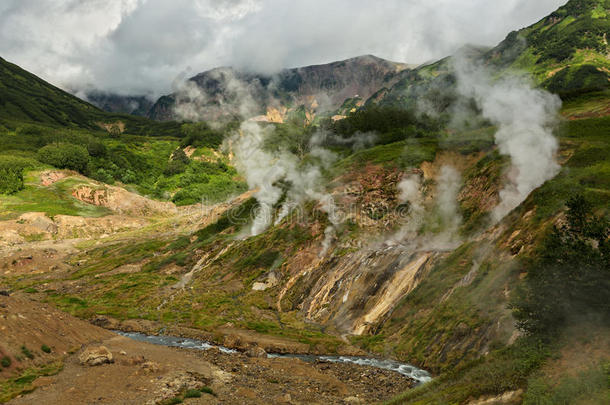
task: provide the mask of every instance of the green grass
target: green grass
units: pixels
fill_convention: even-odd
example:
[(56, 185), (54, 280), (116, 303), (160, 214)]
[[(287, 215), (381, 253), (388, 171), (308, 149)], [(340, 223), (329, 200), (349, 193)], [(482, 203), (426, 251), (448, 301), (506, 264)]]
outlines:
[(429, 383), (400, 395), (389, 401), (385, 404), (390, 405), (407, 403), (415, 405), (432, 404), (457, 404), (462, 403), (485, 396), (493, 396), (521, 388), (527, 383), (529, 375), (541, 367), (554, 350), (535, 340), (521, 339), (513, 346), (493, 351), (485, 358), (478, 359), (446, 373)]
[(26, 187), (22, 190), (13, 195), (7, 196), (0, 196), (0, 218), (5, 219), (13, 219), (24, 213), (31, 212), (44, 212), (50, 217), (57, 215), (71, 215), (89, 217), (99, 217), (107, 215), (112, 211), (107, 208), (84, 203), (71, 196), (71, 189), (80, 184), (87, 184), (85, 181), (74, 178), (63, 179), (47, 187), (38, 185), (35, 176), (39, 172), (31, 172), (26, 179)]
[(17, 396), (31, 392), (34, 390), (32, 383), (35, 379), (41, 376), (50, 376), (59, 373), (63, 367), (63, 363), (59, 362), (55, 362), (39, 367), (33, 367), (21, 372), (19, 376), (0, 381), (0, 403), (4, 403)]
[(602, 365), (593, 365), (589, 369), (582, 371), (575, 376), (567, 376), (562, 378), (557, 382), (548, 379), (547, 377), (535, 375), (528, 380), (527, 389), (523, 403), (525, 405), (545, 405), (568, 404), (589, 404), (593, 405), (598, 404), (607, 404), (610, 397), (610, 362)]
[(423, 161), (433, 161), (438, 147), (438, 141), (434, 138), (423, 138), (421, 139), (411, 139), (384, 145), (377, 146), (357, 152), (340, 161), (335, 165), (338, 170), (346, 170), (352, 166), (361, 167), (367, 164), (376, 164), (388, 167), (404, 168), (415, 167), (419, 166)]

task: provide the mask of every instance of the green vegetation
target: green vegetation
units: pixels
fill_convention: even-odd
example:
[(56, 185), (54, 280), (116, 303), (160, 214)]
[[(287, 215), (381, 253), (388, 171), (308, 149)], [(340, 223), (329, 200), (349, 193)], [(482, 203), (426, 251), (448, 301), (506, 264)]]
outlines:
[[(161, 139), (122, 135), (119, 140), (103, 133), (77, 129), (62, 129), (36, 124), (17, 124), (13, 129), (0, 129), (0, 170), (4, 175), (0, 177), (0, 194), (13, 194), (15, 199), (0, 199), (0, 204), (19, 206), (17, 202), (31, 195), (37, 204), (57, 202), (58, 198), (41, 198), (40, 194), (50, 194), (48, 187), (38, 187), (34, 184), (28, 186), (25, 170), (38, 169), (51, 166), (75, 170), (96, 180), (110, 184), (117, 182), (131, 185), (142, 194), (164, 200), (171, 200), (180, 206), (199, 202), (203, 199), (212, 203), (218, 202), (245, 191), (245, 183), (240, 180), (235, 169), (228, 165), (228, 159), (220, 154), (210, 156), (202, 155), (197, 160), (188, 158), (179, 147), (179, 139)], [(58, 196), (62, 201), (68, 196)]]
[[(345, 139), (356, 134), (373, 133), (376, 135), (375, 144), (380, 145), (384, 145), (402, 141), (411, 138), (421, 138), (426, 136), (435, 135), (440, 129), (440, 123), (426, 116), (418, 116), (414, 110), (408, 110), (389, 107), (378, 107), (372, 106), (368, 108), (360, 110), (348, 116), (347, 118), (325, 124), (334, 132)], [(332, 147), (332, 138), (330, 141)]]
[(30, 359), (32, 359), (34, 358), (34, 354), (24, 345), (22, 345), (21, 348), (21, 353), (25, 356)]
[(86, 148), (78, 145), (63, 143), (58, 144), (50, 144), (43, 147), (37, 152), (37, 157), (40, 162), (63, 169), (69, 169), (81, 172), (84, 172), (88, 165), (89, 161), (89, 154)]
[(41, 346), (41, 350), (45, 353), (51, 353), (51, 351), (52, 351), (50, 347), (45, 344), (44, 344)]
[(2, 358), (0, 360), (0, 366), (7, 368), (11, 366), (12, 362), (11, 358), (7, 356), (2, 356)]
[(30, 159), (5, 155), (0, 155), (0, 194), (13, 194), (23, 189), (24, 187), (24, 180), (23, 175), (24, 169), (34, 166), (36, 164)]
[(470, 398), (477, 398), (489, 395), (499, 395), (508, 391), (516, 390), (526, 385), (530, 374), (541, 366), (551, 353), (548, 347), (534, 339), (523, 339), (514, 345), (493, 351), (487, 356), (463, 365), (445, 373), (431, 382), (401, 395), (388, 402), (388, 405), (407, 403), (421, 405), (425, 404), (458, 403), (463, 403)]
[(159, 405), (174, 405), (183, 403), (183, 398), (178, 396), (176, 396), (159, 402)]
[(607, 404), (608, 398), (610, 398), (610, 363), (606, 363), (602, 365), (594, 365), (588, 369), (580, 372), (575, 376), (568, 376), (561, 378), (558, 383), (550, 381), (543, 376), (532, 377), (528, 382), (528, 388), (523, 401), (523, 405), (544, 405), (567, 404), (583, 404), (600, 405)]
[(610, 244), (608, 240), (610, 233), (610, 224), (605, 218), (593, 216), (590, 205), (581, 195), (568, 200), (567, 224), (559, 228), (555, 227), (544, 239), (539, 249), (527, 266), (527, 276), (525, 282), (515, 296), (512, 304), (519, 327), (526, 332), (535, 335), (551, 334), (561, 329), (568, 318), (577, 315), (582, 317), (590, 314), (603, 317), (605, 322), (610, 321), (610, 307), (608, 301), (610, 294)]
[(0, 381), (0, 403), (4, 403), (17, 396), (31, 392), (34, 390), (32, 383), (37, 377), (55, 375), (61, 371), (64, 363), (58, 362), (53, 363), (38, 367), (32, 367), (22, 372), (19, 376), (5, 380)]

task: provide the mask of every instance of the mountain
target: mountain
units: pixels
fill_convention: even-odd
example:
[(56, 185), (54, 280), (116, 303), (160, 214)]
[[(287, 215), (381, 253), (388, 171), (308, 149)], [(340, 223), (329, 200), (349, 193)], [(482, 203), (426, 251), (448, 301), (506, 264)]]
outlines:
[[(175, 122), (160, 123), (143, 117), (119, 113), (109, 113), (81, 99), (66, 92), (12, 63), (0, 58), (0, 121), (8, 122), (11, 126), (16, 124), (33, 123), (63, 127), (71, 127), (109, 131), (113, 128), (135, 135), (143, 135), (158, 136), (169, 135), (182, 136), (179, 123)], [(109, 95), (106, 100), (114, 100)]]
[[(350, 87), (355, 71), (334, 87), (315, 66), (305, 73), (284, 72), (295, 83), (219, 68), (187, 83), (184, 93), (166, 97), (165, 112), (222, 117), (225, 109), (236, 115), (263, 114), (257, 120), (313, 119), (313, 128), (281, 123), (259, 125), (255, 120), (219, 128), (200, 123), (158, 123), (125, 115), (96, 112), (108, 122), (139, 122), (151, 129), (174, 125), (163, 137), (134, 136), (105, 133), (98, 128), (76, 128), (69, 104), (55, 115), (68, 117), (64, 126), (43, 115), (19, 115), (13, 125), (0, 125), (0, 187), (11, 195), (0, 195), (0, 315), (7, 338), (0, 341), (0, 400), (21, 403), (84, 403), (103, 402), (176, 403), (194, 401), (232, 403), (349, 403), (432, 404), (606, 404), (609, 396), (610, 354), (610, 98), (606, 87), (594, 85), (606, 62), (594, 47), (596, 23), (603, 27), (608, 3), (574, 0), (539, 23), (511, 35), (495, 48), (465, 47), (460, 58), (496, 67), (498, 76), (528, 69), (540, 87), (566, 70), (557, 90), (564, 102), (523, 82), (490, 81), (482, 105), (457, 92), (451, 57), (414, 69), (398, 68), (367, 88), (371, 97)], [(448, 114), (456, 101), (472, 107), (473, 121), (463, 130), (404, 108), (419, 102)], [(327, 85), (335, 91), (328, 101), (343, 118), (315, 121), (310, 95)], [(34, 77), (21, 102), (42, 113), (54, 88)], [(242, 352), (177, 350), (112, 335), (96, 326), (143, 340), (201, 348), (208, 345), (181, 338), (195, 338)], [(398, 367), (403, 376), (347, 361)], [(83, 364), (97, 352), (109, 363), (98, 368)], [(408, 376), (428, 379), (416, 367), (429, 371), (434, 381), (417, 386)], [(555, 36), (575, 48), (558, 56)], [(14, 76), (3, 76), (5, 88), (20, 86)], [(11, 119), (11, 104), (4, 103), (0, 114)]]
[[(536, 84), (566, 99), (590, 92), (610, 90), (610, 49), (607, 38), (610, 34), (609, 2), (605, 0), (571, 0), (565, 5), (533, 25), (510, 33), (500, 44), (490, 49), (471, 47), (465, 47), (460, 54), (481, 65), (493, 67), (498, 72), (528, 72)], [(442, 60), (404, 72), (396, 80), (395, 84), (381, 89), (366, 101), (366, 104), (389, 105), (413, 108), (423, 94), (427, 99), (434, 98), (435, 107), (442, 109), (451, 103), (456, 82), (452, 64), (455, 58), (449, 57)]]
[(257, 115), (265, 115), (261, 119), (282, 122), (293, 113), (301, 114), (305, 120), (311, 121), (314, 114), (333, 111), (342, 105), (346, 99), (357, 97), (364, 100), (383, 86), (392, 85), (395, 76), (400, 72), (409, 69), (407, 65), (384, 60), (371, 55), (366, 55), (332, 63), (283, 70), (276, 74), (268, 75), (243, 72), (230, 67), (218, 68), (201, 73), (189, 79), (181, 91), (160, 98), (151, 109), (148, 117), (158, 120), (165, 120), (178, 118), (196, 120), (215, 120), (236, 116), (250, 118)]
[(18, 66), (0, 58), (0, 118), (8, 120), (19, 120), (69, 126), (93, 127), (92, 121), (104, 114), (98, 108), (48, 83), (34, 75), (22, 69)]
[(115, 94), (98, 91), (91, 91), (86, 94), (86, 99), (92, 104), (105, 111), (115, 113), (122, 113), (146, 117), (148, 114), (150, 109), (154, 103), (146, 96), (123, 96)]

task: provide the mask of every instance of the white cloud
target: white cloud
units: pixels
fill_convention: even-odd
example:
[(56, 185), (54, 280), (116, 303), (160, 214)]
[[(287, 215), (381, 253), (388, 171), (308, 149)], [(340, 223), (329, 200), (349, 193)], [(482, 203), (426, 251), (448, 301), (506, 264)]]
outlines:
[(219, 65), (233, 65), (258, 71), (273, 71), (281, 68), (328, 62), (368, 53), (398, 61), (417, 63), (445, 56), (466, 43), (494, 45), (510, 31), (531, 24), (561, 5), (566, 0), (507, 0), (503, 1), (475, 0), (468, 2), (453, 0), (385, 0), (381, 3), (362, 0), (336, 0), (331, 2), (319, 0), (174, 0), (170, 2), (162, 0), (3, 0), (0, 4), (0, 56), (23, 67), (61, 87), (76, 90), (95, 88), (126, 94), (152, 92), (155, 96), (169, 91), (172, 82), (179, 74), (194, 74)]

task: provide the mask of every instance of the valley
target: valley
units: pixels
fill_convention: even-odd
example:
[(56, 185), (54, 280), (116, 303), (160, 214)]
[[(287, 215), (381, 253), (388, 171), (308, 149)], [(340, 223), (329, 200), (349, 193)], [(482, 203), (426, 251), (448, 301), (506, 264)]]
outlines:
[[(0, 59), (0, 403), (92, 403), (481, 404), (604, 404), (610, 394), (609, 252), (610, 140), (609, 2), (601, 0), (573, 0), (532, 26), (511, 33), (495, 48), (467, 46), (448, 58), (416, 67), (370, 56), (282, 71), (271, 77), (222, 67), (196, 75), (152, 105), (148, 118), (124, 113), (142, 99), (97, 94), (102, 110), (63, 91), (4, 59)], [(374, 365), (329, 361), (343, 358), (377, 359)], [(404, 365), (404, 373), (377, 367), (385, 360)]]

